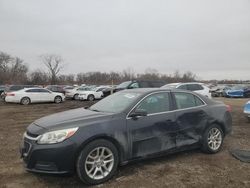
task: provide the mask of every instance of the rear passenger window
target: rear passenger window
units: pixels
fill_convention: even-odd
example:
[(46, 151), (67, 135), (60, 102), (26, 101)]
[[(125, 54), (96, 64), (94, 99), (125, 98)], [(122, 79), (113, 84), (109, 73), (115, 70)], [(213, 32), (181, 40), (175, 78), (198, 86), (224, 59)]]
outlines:
[(189, 84), (188, 86), (187, 84), (188, 90), (192, 91), (203, 90), (203, 87), (201, 85), (197, 84)]
[(196, 96), (194, 96), (195, 98), (196, 106), (200, 106), (205, 104), (204, 103), (201, 99)]
[(31, 93), (37, 92), (35, 93), (40, 92), (39, 89), (29, 89), (31, 90), (26, 90), (26, 92), (30, 93), (33, 92)]
[(177, 109), (182, 109), (194, 107), (204, 105), (203, 100), (202, 102), (199, 98), (192, 94), (188, 93), (174, 93), (175, 98), (177, 107)]
[(181, 85), (177, 88), (180, 89), (188, 90), (187, 86), (185, 85)]
[(49, 91), (44, 89), (39, 89), (38, 88), (39, 92), (44, 93), (49, 93)]

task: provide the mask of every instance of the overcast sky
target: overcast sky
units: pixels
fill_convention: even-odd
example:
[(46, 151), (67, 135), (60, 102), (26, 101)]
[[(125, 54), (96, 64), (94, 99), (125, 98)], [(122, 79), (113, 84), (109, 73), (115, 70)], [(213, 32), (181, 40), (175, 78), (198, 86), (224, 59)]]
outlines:
[(0, 50), (10, 54), (24, 59), (31, 69), (42, 68), (38, 55), (47, 53), (60, 54), (64, 59), (66, 64), (63, 73), (76, 73), (90, 71), (119, 71), (131, 67), (137, 72), (143, 73), (146, 68), (155, 68), (161, 73), (173, 73), (176, 69), (182, 72), (190, 70), (203, 79), (250, 79), (250, 0), (0, 0)]

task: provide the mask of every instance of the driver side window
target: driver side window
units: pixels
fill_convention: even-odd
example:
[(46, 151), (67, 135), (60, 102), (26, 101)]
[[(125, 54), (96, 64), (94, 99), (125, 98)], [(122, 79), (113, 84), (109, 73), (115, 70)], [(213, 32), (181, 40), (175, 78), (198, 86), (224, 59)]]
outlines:
[(169, 95), (168, 93), (156, 93), (158, 94), (153, 94), (147, 97), (136, 107), (135, 111), (138, 110), (143, 110), (147, 112), (148, 114), (152, 114), (156, 113), (165, 112), (170, 110)]

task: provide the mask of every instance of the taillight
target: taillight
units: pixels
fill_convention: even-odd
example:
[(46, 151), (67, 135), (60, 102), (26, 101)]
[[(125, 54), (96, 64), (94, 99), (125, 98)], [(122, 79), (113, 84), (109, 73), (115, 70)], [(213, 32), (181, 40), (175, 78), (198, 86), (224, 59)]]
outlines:
[(230, 105), (226, 105), (226, 108), (228, 112), (232, 112), (232, 107)]
[(7, 93), (6, 96), (15, 96), (15, 94), (13, 93)]

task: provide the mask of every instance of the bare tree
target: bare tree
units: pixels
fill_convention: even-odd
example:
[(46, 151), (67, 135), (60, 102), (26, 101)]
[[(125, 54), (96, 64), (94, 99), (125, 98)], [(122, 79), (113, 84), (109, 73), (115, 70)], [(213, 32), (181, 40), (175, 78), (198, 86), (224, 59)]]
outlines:
[(126, 69), (122, 71), (123, 79), (126, 80), (131, 80), (135, 79), (135, 72), (133, 68), (131, 67), (130, 67), (126, 68)]
[(9, 54), (2, 52), (0, 52), (0, 84), (2, 84), (7, 81), (6, 78), (8, 77), (8, 73), (9, 69), (8, 67), (10, 63), (11, 63), (13, 59)]
[(62, 63), (63, 61), (62, 57), (58, 55), (52, 54), (46, 54), (41, 56), (40, 56), (42, 61), (47, 68), (48, 70), (51, 82), (51, 84), (55, 84), (56, 83), (58, 74), (59, 74), (63, 67)]
[(9, 80), (10, 78), (9, 82), (12, 83), (21, 83), (19, 84), (27, 82), (28, 77), (27, 79), (28, 66), (23, 63), (23, 60), (17, 57), (15, 58), (14, 58), (11, 64), (10, 69)]
[(41, 70), (38, 69), (34, 71), (29, 74), (29, 83), (33, 85), (44, 85), (48, 84), (49, 80), (47, 73)]
[(196, 80), (196, 75), (193, 73), (189, 71), (188, 71), (184, 73), (182, 77), (182, 81), (185, 82), (191, 82)]

